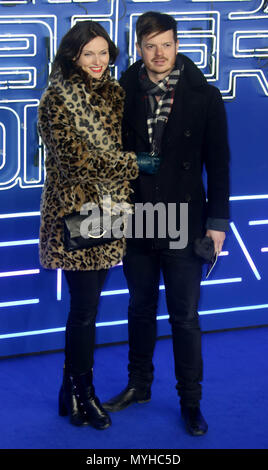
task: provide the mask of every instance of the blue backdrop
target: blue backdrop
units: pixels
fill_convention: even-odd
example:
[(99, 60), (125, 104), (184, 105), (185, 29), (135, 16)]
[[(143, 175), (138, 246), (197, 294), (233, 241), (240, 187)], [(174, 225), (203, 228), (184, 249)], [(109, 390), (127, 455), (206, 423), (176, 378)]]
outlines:
[[(0, 0), (0, 356), (63, 348), (64, 342), (64, 329), (69, 303), (67, 288), (60, 271), (46, 271), (41, 268), (38, 259), (39, 207), (44, 175), (44, 151), (36, 131), (37, 109), (40, 97), (46, 86), (52, 60), (62, 35), (75, 23), (89, 18), (100, 22), (120, 48), (121, 55), (113, 72), (117, 78), (129, 64), (136, 60), (135, 39), (135, 25), (138, 16), (145, 11), (156, 10), (172, 14), (177, 20), (180, 51), (194, 60), (210, 82), (219, 88), (225, 101), (228, 119), (231, 154), (231, 226), (222, 255), (210, 278), (202, 282), (200, 309), (201, 324), (204, 331), (264, 324), (268, 324), (268, 296), (267, 292), (268, 264), (268, 165), (267, 161), (268, 69), (268, 0), (157, 0), (153, 2), (144, 0)], [(127, 315), (128, 293), (121, 265), (111, 268), (101, 299), (97, 328), (97, 343), (107, 343), (127, 340)], [(158, 327), (159, 335), (170, 334), (164, 289), (161, 282)]]

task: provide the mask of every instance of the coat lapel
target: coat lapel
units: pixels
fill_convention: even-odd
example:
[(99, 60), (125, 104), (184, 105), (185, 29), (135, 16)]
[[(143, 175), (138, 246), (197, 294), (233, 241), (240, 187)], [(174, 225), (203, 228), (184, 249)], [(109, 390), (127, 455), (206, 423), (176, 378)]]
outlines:
[(185, 100), (182, 91), (182, 86), (178, 85), (176, 88), (174, 99), (173, 106), (166, 125), (164, 135), (164, 141), (167, 139), (165, 143), (170, 144), (176, 139), (177, 140), (183, 130), (184, 124), (183, 126), (185, 107)]
[(201, 96), (195, 88), (191, 88), (183, 76), (176, 89), (172, 109), (165, 129), (164, 138), (165, 144), (171, 145), (178, 141), (182, 134), (191, 132), (194, 127), (196, 127), (196, 122), (201, 116), (200, 112), (203, 106), (200, 100)]

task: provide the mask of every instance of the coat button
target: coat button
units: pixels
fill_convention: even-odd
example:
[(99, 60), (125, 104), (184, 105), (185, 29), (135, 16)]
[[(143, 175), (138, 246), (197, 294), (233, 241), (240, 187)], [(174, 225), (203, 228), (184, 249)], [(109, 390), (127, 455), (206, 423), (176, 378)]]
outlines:
[(184, 132), (184, 134), (186, 137), (190, 137), (191, 135), (191, 130), (190, 129), (186, 129)]
[(184, 170), (189, 170), (191, 166), (190, 162), (186, 161), (182, 163), (182, 166)]

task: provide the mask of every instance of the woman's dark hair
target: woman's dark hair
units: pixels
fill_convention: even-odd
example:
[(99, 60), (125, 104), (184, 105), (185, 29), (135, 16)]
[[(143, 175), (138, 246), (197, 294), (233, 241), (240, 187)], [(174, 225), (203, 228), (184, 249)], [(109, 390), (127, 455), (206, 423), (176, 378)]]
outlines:
[(114, 64), (119, 52), (119, 50), (113, 42), (104, 28), (98, 23), (94, 21), (83, 21), (75, 24), (64, 36), (61, 41), (52, 66), (51, 77), (60, 68), (64, 79), (69, 78), (78, 68), (74, 60), (80, 57), (82, 50), (85, 45), (96, 37), (102, 37), (107, 41), (109, 50), (110, 64)]
[(144, 35), (145, 36), (153, 33), (158, 34), (169, 30), (173, 30), (174, 40), (176, 43), (177, 39), (177, 24), (175, 19), (171, 16), (167, 14), (153, 11), (149, 11), (141, 15), (138, 19), (136, 25), (136, 29), (137, 41), (140, 47)]

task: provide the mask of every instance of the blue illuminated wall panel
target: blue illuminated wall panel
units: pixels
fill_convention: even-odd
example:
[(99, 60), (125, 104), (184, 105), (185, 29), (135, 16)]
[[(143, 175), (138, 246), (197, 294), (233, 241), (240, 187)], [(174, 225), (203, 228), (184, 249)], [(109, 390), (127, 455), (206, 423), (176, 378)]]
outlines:
[[(231, 152), (231, 226), (221, 257), (210, 278), (202, 281), (200, 310), (203, 331), (268, 324), (268, 166), (267, 143), (268, 87), (268, 8), (266, 0), (161, 0), (157, 1), (135, 0), (32, 0), (0, 1), (0, 356), (57, 349), (64, 347), (64, 326), (67, 318), (69, 298), (66, 284), (60, 271), (46, 271), (40, 266), (38, 257), (39, 215), (40, 197), (44, 179), (44, 149), (36, 131), (37, 109), (40, 97), (46, 86), (53, 59), (62, 35), (75, 23), (90, 18), (100, 22), (120, 48), (120, 58), (113, 70), (115, 76), (120, 77), (121, 72), (137, 59), (135, 44), (135, 26), (138, 16), (145, 11), (156, 10), (170, 13), (176, 18), (181, 52), (189, 56), (203, 72), (209, 81), (220, 89), (225, 102), (228, 120)], [(127, 316), (128, 294), (121, 264), (111, 269), (102, 295), (97, 326), (97, 343), (105, 343), (127, 340)], [(161, 280), (158, 329), (159, 335), (170, 334), (163, 284)]]

